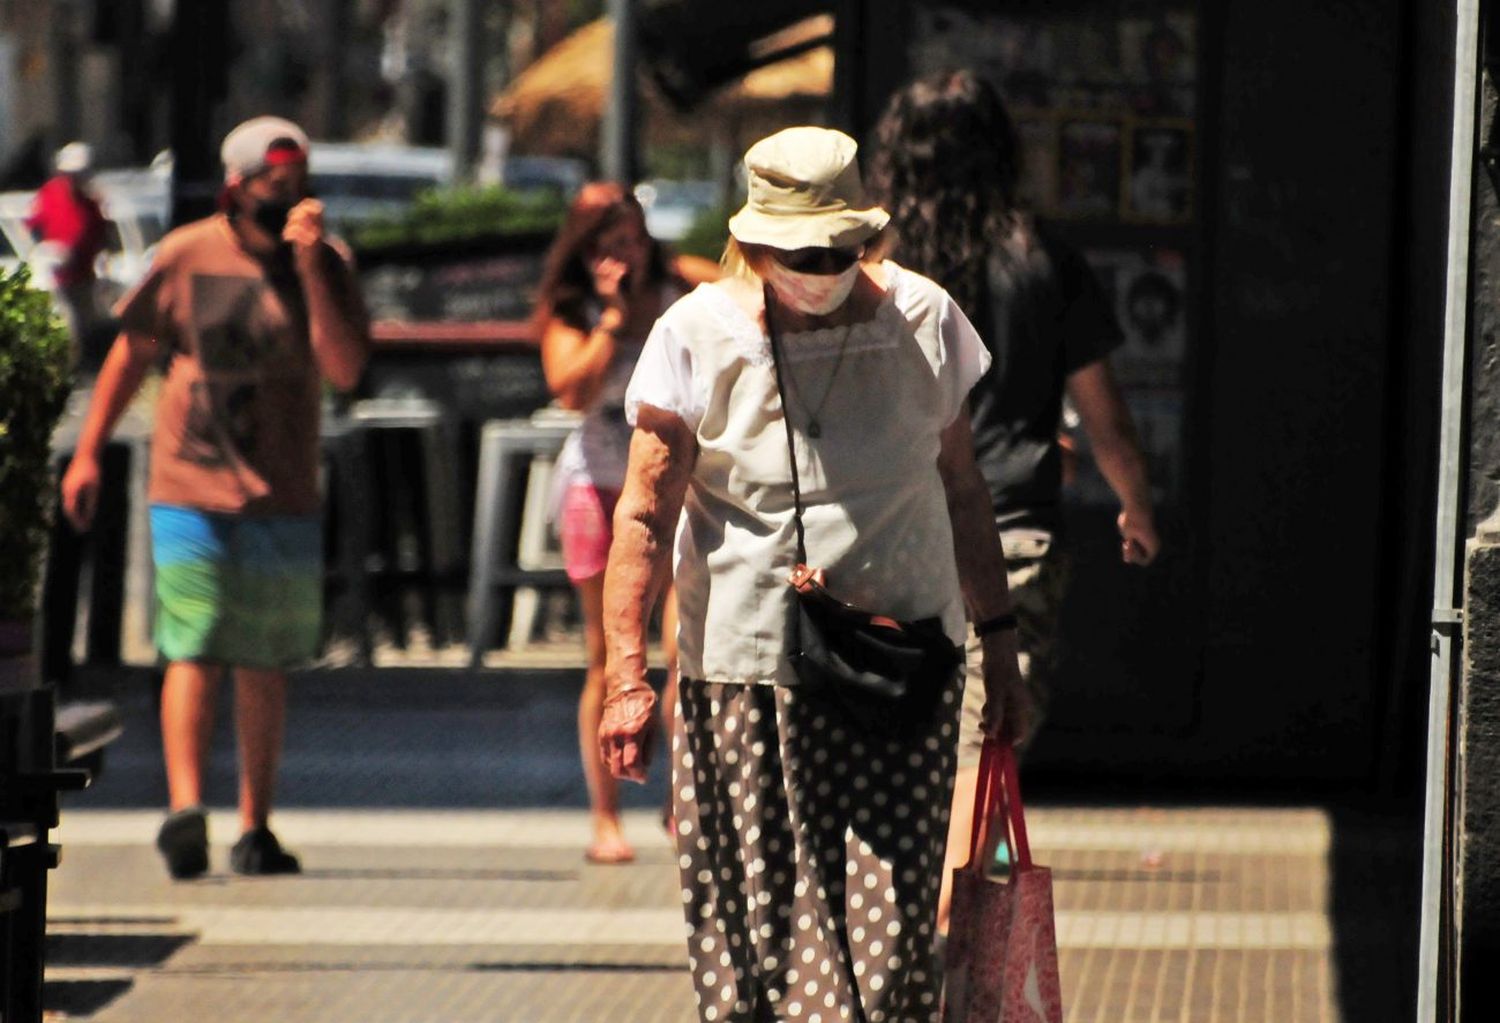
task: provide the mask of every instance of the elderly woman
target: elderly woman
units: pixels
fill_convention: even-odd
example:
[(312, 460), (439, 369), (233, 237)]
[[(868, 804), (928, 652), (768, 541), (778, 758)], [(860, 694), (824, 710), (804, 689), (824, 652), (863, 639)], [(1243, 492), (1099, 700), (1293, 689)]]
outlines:
[(837, 598), (880, 612), (880, 621), (929, 620), (950, 652), (965, 636), (965, 602), (984, 639), (989, 728), (996, 734), (1025, 728), (1003, 559), (971, 448), (965, 395), (990, 363), (968, 319), (940, 287), (879, 257), (887, 214), (864, 197), (852, 139), (836, 131), (802, 126), (765, 138), (746, 153), (750, 198), (731, 222), (724, 281), (699, 287), (668, 310), (653, 328), (626, 395), (635, 429), (605, 582), (607, 699), (599, 736), (604, 757), (619, 778), (643, 779), (653, 737), (655, 695), (645, 681), (645, 628), (650, 607), (674, 570), (679, 602), (680, 689), (675, 732), (673, 788), (685, 906), (701, 1019), (711, 1021), (935, 1020), (940, 980), (933, 963), (934, 918), (952, 778), (962, 670), (957, 660), (888, 728), (847, 690), (810, 685), (796, 662), (808, 639), (788, 636), (799, 599), (787, 579), (805, 557)]

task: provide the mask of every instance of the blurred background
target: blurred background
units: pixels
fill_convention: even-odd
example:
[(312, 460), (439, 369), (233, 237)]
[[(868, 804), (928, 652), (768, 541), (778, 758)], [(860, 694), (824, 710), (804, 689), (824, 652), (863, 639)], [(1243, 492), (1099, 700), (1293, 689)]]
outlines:
[[(545, 530), (530, 530), (532, 576), (496, 575), (494, 600), (477, 594), (469, 575), (486, 507), (515, 503), (496, 544), (521, 544), (526, 480), (485, 495), (480, 488), (484, 423), (530, 417), (548, 403), (527, 321), (544, 251), (572, 191), (594, 176), (628, 180), (644, 204), (652, 233), (682, 250), (716, 259), (742, 190), (737, 161), (749, 142), (788, 123), (829, 123), (863, 136), (889, 94), (911, 76), (946, 66), (972, 66), (1002, 89), (1026, 144), (1025, 202), (1089, 257), (1128, 336), (1114, 360), (1148, 455), (1169, 554), (1147, 573), (1114, 564), (1112, 500), (1084, 452), (1068, 509), (1079, 574), (1065, 618), (1066, 679), (1034, 762), (1064, 772), (1108, 765), (1137, 774), (1383, 787), (1420, 769), (1436, 409), (1446, 186), (1444, 97), (1453, 67), (1444, 39), (1453, 13), (1382, 0), (1355, 18), (1333, 0), (1300, 7), (1291, 33), (1266, 8), (1163, 0), (971, 3), (766, 0), (746, 8), (679, 0), (252, 0), (117, 0), (8, 3), (0, 13), (0, 256), (20, 262), (32, 246), (20, 220), (58, 145), (79, 138), (94, 146), (97, 189), (114, 224), (101, 287), (114, 296), (140, 275), (166, 226), (209, 208), (218, 185), (217, 144), (227, 127), (260, 111), (293, 116), (311, 132), (313, 184), (356, 256), (377, 325), (378, 350), (354, 406), (334, 403), (330, 421), (381, 439), (363, 448), (380, 502), (330, 492), (330, 551), (357, 532), (344, 567), (330, 566), (330, 599), (367, 589), (369, 600), (335, 616), (329, 663), (417, 646), (466, 664), (569, 625), (566, 588), (552, 587)], [(85, 344), (85, 379), (113, 336), (107, 323)], [(87, 644), (59, 634), (55, 646), (88, 663)], [(518, 626), (510, 610), (517, 582), (529, 609)]]

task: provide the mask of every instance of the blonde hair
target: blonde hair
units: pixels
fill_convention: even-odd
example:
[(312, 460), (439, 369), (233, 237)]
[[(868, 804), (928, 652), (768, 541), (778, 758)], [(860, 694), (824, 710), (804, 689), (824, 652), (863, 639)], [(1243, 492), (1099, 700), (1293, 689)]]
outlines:
[[(770, 246), (742, 243), (730, 236), (721, 255), (720, 264), (725, 276), (738, 276), (757, 281), (763, 277), (761, 270), (772, 257)], [(884, 228), (869, 238), (864, 244), (864, 252), (860, 260), (867, 264), (875, 264), (884, 260), (894, 248), (894, 236), (890, 228)]]

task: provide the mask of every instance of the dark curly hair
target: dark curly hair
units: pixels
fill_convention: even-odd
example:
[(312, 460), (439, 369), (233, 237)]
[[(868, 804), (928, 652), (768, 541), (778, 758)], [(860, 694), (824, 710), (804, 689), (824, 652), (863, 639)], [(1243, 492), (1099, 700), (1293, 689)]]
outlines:
[(990, 256), (1017, 225), (1014, 206), (1020, 171), (1020, 149), (1013, 124), (994, 88), (968, 70), (949, 70), (919, 78), (892, 96), (875, 130), (877, 148), (869, 170), (871, 194), (890, 212), (902, 263), (940, 283), (985, 333), (990, 306), (987, 270)]

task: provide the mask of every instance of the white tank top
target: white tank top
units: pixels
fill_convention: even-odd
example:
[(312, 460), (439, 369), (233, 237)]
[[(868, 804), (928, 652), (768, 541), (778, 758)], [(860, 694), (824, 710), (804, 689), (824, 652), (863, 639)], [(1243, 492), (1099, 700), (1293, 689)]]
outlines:
[[(624, 484), (632, 428), (625, 418), (626, 391), (646, 338), (617, 335), (614, 353), (597, 396), (578, 427), (565, 443), (557, 462), (558, 494), (571, 485), (589, 485), (597, 488), (619, 490)], [(669, 282), (662, 285), (662, 304), (664, 308), (677, 301), (684, 293), (678, 284)], [(603, 308), (592, 302), (587, 310), (587, 321), (591, 329), (598, 321)]]

